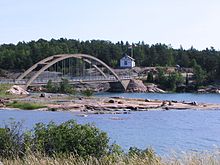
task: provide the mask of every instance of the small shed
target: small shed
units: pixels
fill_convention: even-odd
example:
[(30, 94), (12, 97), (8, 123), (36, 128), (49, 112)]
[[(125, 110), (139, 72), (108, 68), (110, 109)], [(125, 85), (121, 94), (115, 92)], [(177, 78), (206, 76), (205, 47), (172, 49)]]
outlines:
[(124, 55), (120, 60), (120, 67), (123, 68), (131, 68), (135, 67), (135, 59), (131, 57), (126, 54), (125, 53), (125, 57)]

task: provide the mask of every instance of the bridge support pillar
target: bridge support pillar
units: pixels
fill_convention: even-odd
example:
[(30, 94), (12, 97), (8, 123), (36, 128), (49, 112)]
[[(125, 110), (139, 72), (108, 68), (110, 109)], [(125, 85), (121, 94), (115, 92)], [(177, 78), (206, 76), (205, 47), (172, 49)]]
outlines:
[(130, 80), (124, 80), (121, 82), (109, 82), (110, 86), (110, 87), (108, 91), (111, 92), (125, 92), (127, 88), (128, 84)]

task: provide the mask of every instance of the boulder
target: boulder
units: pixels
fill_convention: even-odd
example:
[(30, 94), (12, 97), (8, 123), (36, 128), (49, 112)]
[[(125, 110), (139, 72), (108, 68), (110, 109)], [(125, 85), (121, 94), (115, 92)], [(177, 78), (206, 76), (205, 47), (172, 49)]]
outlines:
[(157, 85), (153, 84), (148, 84), (147, 86), (146, 84), (147, 92), (154, 93), (165, 93), (165, 91), (157, 87)]
[(165, 93), (165, 91), (157, 87), (158, 86), (154, 84), (150, 84), (146, 85), (142, 82), (144, 81), (139, 80), (131, 79), (127, 87), (127, 90), (125, 91), (130, 92), (143, 92), (158, 93)]
[(116, 102), (112, 99), (111, 99), (107, 102), (110, 103), (114, 103)]
[(146, 92), (147, 90), (146, 86), (145, 86), (141, 80), (137, 80), (131, 79), (127, 87), (127, 91), (130, 92)]
[(41, 93), (39, 97), (44, 97), (45, 99), (46, 95), (45, 93)]
[(15, 95), (27, 95), (30, 93), (28, 92), (21, 87), (17, 85), (13, 85), (10, 89), (5, 92)]

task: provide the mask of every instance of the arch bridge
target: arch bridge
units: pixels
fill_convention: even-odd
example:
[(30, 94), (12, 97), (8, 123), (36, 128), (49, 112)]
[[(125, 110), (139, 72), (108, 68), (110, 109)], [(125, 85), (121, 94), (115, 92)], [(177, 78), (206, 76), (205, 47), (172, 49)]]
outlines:
[[(38, 79), (41, 74), (52, 66), (67, 59), (79, 59), (88, 64), (94, 68), (103, 76), (95, 77), (97, 76), (90, 77), (86, 79), (85, 77), (79, 77), (76, 79), (71, 79), (70, 77), (70, 83), (83, 82), (109, 82), (110, 84), (110, 88), (119, 88), (118, 92), (119, 91), (125, 91), (128, 83), (129, 77), (119, 77), (115, 72), (115, 71), (102, 61), (95, 57), (87, 54), (60, 54), (58, 55), (54, 55), (46, 58), (38, 62), (32, 66), (19, 76), (15, 81), (16, 84), (23, 84), (25, 89), (27, 89), (30, 85), (37, 84), (45, 84), (51, 79), (47, 79), (45, 78), (40, 80)], [(102, 67), (106, 71), (107, 69), (108, 74), (104, 72), (101, 68)], [(56, 79), (54, 81), (59, 83), (60, 79)], [(33, 72), (35, 73), (31, 75), (32, 71)]]

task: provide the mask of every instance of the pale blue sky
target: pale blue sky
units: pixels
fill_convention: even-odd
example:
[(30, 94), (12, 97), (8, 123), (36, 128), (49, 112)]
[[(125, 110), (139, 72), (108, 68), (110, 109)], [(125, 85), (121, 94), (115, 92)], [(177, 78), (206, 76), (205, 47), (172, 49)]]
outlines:
[(0, 44), (5, 43), (16, 43), (19, 41), (26, 41), (37, 40), (41, 38), (49, 40), (52, 38), (56, 39), (61, 38), (87, 40), (98, 39), (109, 40), (113, 42), (124, 41), (134, 42), (143, 41), (149, 44), (161, 43), (170, 44), (175, 48), (179, 48), (181, 44), (185, 50), (193, 46), (198, 49), (204, 49), (213, 45), (218, 51), (220, 48), (220, 0), (0, 0)]

